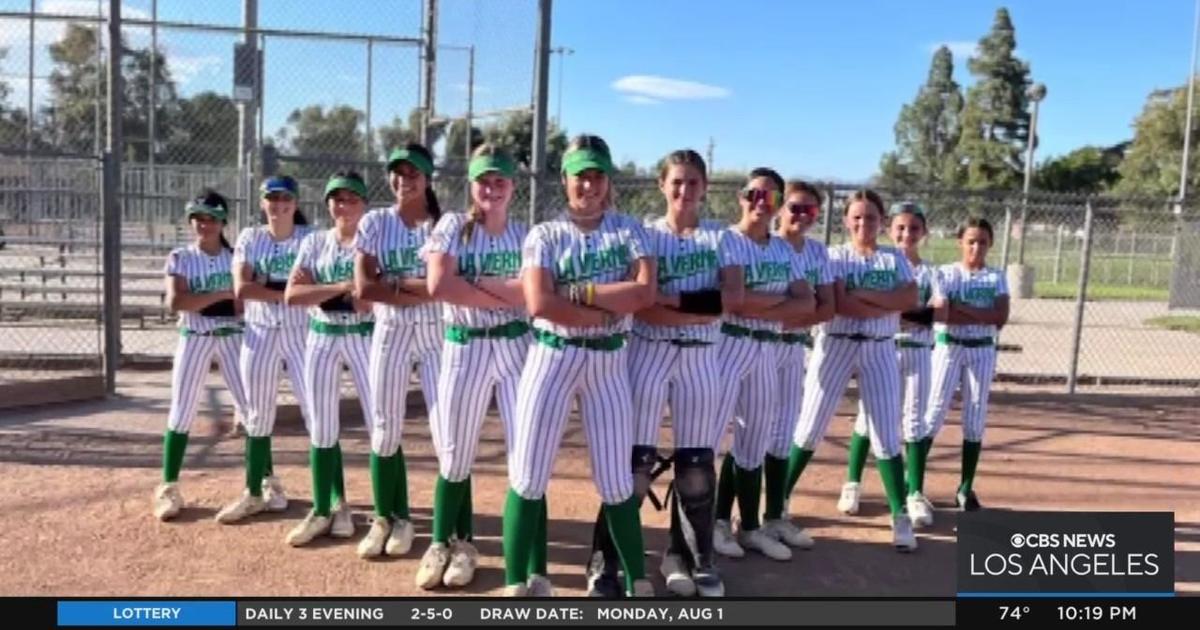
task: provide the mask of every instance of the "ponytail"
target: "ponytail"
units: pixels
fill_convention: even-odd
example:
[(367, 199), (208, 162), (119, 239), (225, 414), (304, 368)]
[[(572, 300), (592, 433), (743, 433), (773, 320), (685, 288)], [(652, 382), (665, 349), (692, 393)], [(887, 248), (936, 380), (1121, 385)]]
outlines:
[(304, 213), (298, 208), (297, 208), (294, 214), (294, 225), (303, 226), (309, 225), (309, 221)]
[(426, 210), (435, 225), (438, 222), (442, 214), (439, 202), (436, 193), (434, 192), (432, 182), (427, 179), (425, 195), (426, 201)]
[(224, 249), (232, 251), (234, 249), (228, 241), (223, 232), (219, 236), (220, 243)]

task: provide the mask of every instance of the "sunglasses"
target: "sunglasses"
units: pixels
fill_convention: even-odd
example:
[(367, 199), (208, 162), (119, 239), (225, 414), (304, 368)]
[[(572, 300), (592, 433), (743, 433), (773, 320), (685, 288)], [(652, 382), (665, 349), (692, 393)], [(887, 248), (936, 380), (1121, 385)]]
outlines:
[(819, 211), (821, 205), (814, 203), (787, 203), (787, 208), (791, 214), (795, 215), (802, 214), (806, 214), (815, 216)]
[(781, 195), (776, 191), (757, 188), (746, 188), (741, 191), (741, 198), (753, 205), (757, 204), (761, 202), (771, 208), (777, 207), (778, 201)]

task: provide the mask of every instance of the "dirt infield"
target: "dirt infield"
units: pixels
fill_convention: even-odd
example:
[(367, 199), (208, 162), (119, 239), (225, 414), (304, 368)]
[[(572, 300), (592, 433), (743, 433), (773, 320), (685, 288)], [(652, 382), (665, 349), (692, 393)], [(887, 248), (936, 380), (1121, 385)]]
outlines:
[[(0, 527), (5, 539), (0, 588), (5, 595), (141, 596), (402, 596), (422, 593), (412, 585), (419, 558), (427, 546), (435, 463), (423, 415), (406, 426), (410, 489), (419, 536), (414, 549), (406, 558), (367, 562), (354, 556), (355, 541), (325, 541), (304, 550), (286, 547), (283, 534), (308, 510), (307, 440), (295, 422), (279, 428), (275, 442), (275, 465), (294, 499), (287, 513), (259, 517), (241, 526), (220, 526), (211, 519), (222, 504), (238, 495), (242, 484), (241, 441), (221, 438), (214, 430), (211, 411), (196, 424), (181, 480), (188, 507), (179, 520), (164, 525), (150, 516), (150, 493), (157, 482), (167, 396), (165, 375), (142, 375), (115, 400), (0, 413)], [(1178, 591), (1200, 593), (1200, 397), (1152, 397), (1085, 395), (1075, 399), (1011, 389), (996, 392), (977, 489), (986, 506), (1001, 509), (1174, 511), (1176, 516), (1176, 577)], [(921, 548), (912, 556), (898, 555), (890, 546), (890, 532), (878, 476), (869, 469), (862, 515), (850, 518), (833, 509), (843, 476), (850, 407), (847, 403), (799, 487), (790, 510), (817, 539), (817, 547), (783, 564), (758, 556), (722, 562), (730, 595), (777, 596), (952, 595), (955, 591), (954, 512), (948, 509), (958, 476), (960, 425), (949, 424), (931, 453), (928, 492), (939, 508), (935, 527), (919, 535)], [(581, 595), (585, 587), (582, 571), (598, 501), (591, 483), (581, 427), (572, 421), (549, 491), (551, 577), (561, 595)], [(488, 423), (475, 478), (476, 531), (483, 564), (467, 594), (497, 594), (502, 584), (500, 505), (506, 488), (503, 436), (494, 418)], [(358, 419), (344, 423), (348, 492), (356, 510), (360, 536), (364, 533), (370, 498), (365, 430)], [(665, 515), (647, 506), (642, 513), (647, 532), (648, 566), (664, 593), (656, 568), (665, 539)]]

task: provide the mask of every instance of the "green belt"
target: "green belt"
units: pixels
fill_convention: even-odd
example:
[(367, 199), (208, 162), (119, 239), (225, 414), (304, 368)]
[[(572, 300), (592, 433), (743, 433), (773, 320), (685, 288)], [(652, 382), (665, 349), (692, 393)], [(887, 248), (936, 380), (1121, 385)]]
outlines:
[(873, 342), (890, 341), (894, 339), (891, 337), (875, 337), (859, 333), (828, 333), (828, 336), (832, 338), (843, 339), (856, 342)]
[(932, 348), (932, 344), (928, 344), (910, 339), (896, 339), (896, 345), (900, 348), (921, 348), (925, 349)]
[(991, 347), (996, 343), (992, 337), (975, 338), (965, 338), (955, 337), (945, 332), (939, 332), (936, 336), (936, 342), (941, 345), (948, 345), (952, 344), (970, 348)]
[(445, 340), (460, 344), (466, 344), (472, 339), (480, 338), (487, 339), (493, 338), (502, 339), (515, 339), (527, 333), (530, 329), (528, 322), (521, 320), (513, 320), (507, 323), (488, 328), (475, 328), (458, 325), (448, 325), (445, 332)]
[(734, 324), (722, 323), (720, 329), (722, 333), (731, 337), (738, 338), (749, 337), (756, 341), (765, 342), (777, 342), (781, 340), (781, 334), (772, 331), (748, 328)]
[(786, 344), (793, 345), (799, 343), (810, 349), (813, 347), (813, 337), (808, 333), (783, 333), (781, 336), (781, 341)]
[(320, 321), (315, 319), (310, 321), (309, 327), (310, 331), (320, 334), (329, 335), (358, 335), (367, 336), (371, 335), (374, 329), (374, 321), (366, 321), (353, 324), (347, 324), (343, 325)]
[(208, 331), (200, 332), (185, 328), (180, 329), (181, 336), (186, 338), (191, 337), (225, 337), (242, 334), (244, 330), (240, 327), (221, 327)]
[(565, 337), (543, 330), (534, 328), (533, 333), (536, 340), (544, 345), (556, 349), (563, 349), (568, 346), (577, 347), (585, 349), (607, 351), (615, 351), (621, 349), (625, 343), (625, 335), (621, 333), (598, 337)]

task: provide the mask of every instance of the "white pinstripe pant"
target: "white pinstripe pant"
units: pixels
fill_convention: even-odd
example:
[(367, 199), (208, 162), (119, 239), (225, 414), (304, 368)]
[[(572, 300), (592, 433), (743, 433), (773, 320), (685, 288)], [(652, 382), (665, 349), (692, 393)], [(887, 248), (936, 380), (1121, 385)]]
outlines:
[(757, 341), (747, 337), (734, 337), (722, 334), (718, 342), (717, 353), (724, 367), (720, 377), (722, 384), (717, 409), (717, 428), (712, 446), (716, 452), (731, 418), (734, 423), (732, 452), (736, 465), (747, 470), (756, 469), (763, 464), (772, 426), (778, 414), (776, 394), (775, 390), (778, 382), (776, 352), (778, 343)]
[(555, 349), (535, 341), (531, 346), (519, 381), (513, 446), (509, 462), (509, 484), (523, 499), (536, 500), (544, 496), (563, 435), (571, 402), (579, 395), (581, 416), (589, 449), (593, 480), (604, 504), (619, 504), (632, 496), (634, 488), (630, 457), (633, 443), (633, 424), (631, 395), (625, 349), (610, 351), (586, 349), (571, 346)]
[(373, 414), (371, 424), (371, 444), (373, 453), (385, 457), (393, 456), (400, 448), (406, 409), (407, 393), (414, 364), (418, 365), (420, 384), (428, 412), (434, 408), (437, 400), (437, 385), (444, 329), (440, 322), (378, 322), (370, 345), (369, 378)]
[[(926, 348), (899, 347), (897, 351), (902, 390), (901, 418), (902, 434), (904, 442), (917, 442), (930, 433), (926, 418), (931, 385), (931, 350)], [(864, 403), (860, 398), (859, 409), (854, 428), (856, 434), (866, 436), (869, 430)]]
[(720, 367), (717, 362), (717, 345), (681, 347), (666, 341), (656, 341), (635, 337), (630, 342), (628, 362), (632, 395), (635, 431), (634, 443), (638, 445), (657, 446), (664, 405), (670, 405), (675, 448), (709, 448), (718, 438), (716, 416), (720, 384)]
[(368, 336), (357, 334), (326, 334), (309, 331), (307, 335), (304, 365), (304, 386), (308, 393), (311, 416), (309, 431), (312, 445), (319, 448), (330, 448), (336, 444), (340, 435), (340, 419), (339, 415), (342, 366), (348, 366), (361, 405), (364, 421), (369, 432), (371, 415), (369, 382), (367, 377), (370, 340)]
[(778, 390), (778, 406), (779, 412), (770, 432), (767, 453), (777, 459), (788, 459), (795, 428), (798, 423), (804, 391), (806, 347), (799, 343), (795, 344), (782, 344), (777, 347), (779, 383)]
[(431, 434), (438, 458), (440, 476), (451, 482), (461, 482), (471, 474), (488, 405), (494, 394), (504, 430), (506, 453), (510, 452), (513, 442), (518, 387), (532, 335), (526, 334), (516, 339), (473, 339), (465, 344), (447, 341), (443, 345), (437, 387), (437, 401), (431, 413)]
[(239, 348), (242, 340), (242, 334), (221, 337), (197, 335), (180, 337), (173, 360), (172, 379), (172, 396), (168, 419), (168, 429), (178, 433), (188, 433), (195, 416), (204, 379), (209, 372), (215, 357), (220, 373), (234, 400), (235, 411), (246, 418), (246, 397), (242, 380), (237, 368)]
[(264, 437), (272, 434), (277, 414), (277, 401), (281, 367), (285, 367), (285, 371), (301, 410), (306, 428), (312, 423), (303, 375), (305, 348), (305, 326), (270, 327), (247, 324), (239, 359), (239, 371), (246, 390), (247, 400), (247, 412), (244, 423), (247, 433), (254, 437)]
[(989, 399), (989, 393), (996, 367), (996, 351), (994, 347), (979, 347), (971, 348), (954, 344), (948, 345), (938, 344), (931, 355), (933, 365), (930, 403), (928, 407), (926, 426), (928, 430), (927, 437), (935, 437), (943, 425), (955, 391), (962, 384), (963, 439), (967, 441), (982, 442), (984, 433)]
[(877, 459), (889, 459), (900, 453), (900, 376), (894, 341), (890, 338), (877, 341), (853, 341), (823, 334), (818, 337), (807, 373), (804, 387), (806, 392), (794, 438), (794, 445), (806, 450), (815, 450), (823, 438), (852, 376), (857, 375), (861, 399), (865, 409), (872, 450)]

